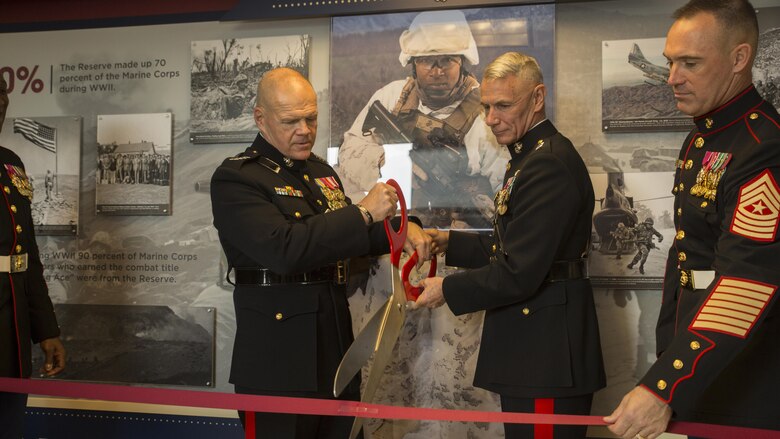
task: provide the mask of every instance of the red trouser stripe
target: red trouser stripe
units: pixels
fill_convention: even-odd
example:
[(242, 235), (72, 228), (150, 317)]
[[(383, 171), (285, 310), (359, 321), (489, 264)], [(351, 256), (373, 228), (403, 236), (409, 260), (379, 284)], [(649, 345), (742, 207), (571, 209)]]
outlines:
[(245, 421), (245, 439), (256, 439), (255, 426), (255, 411), (244, 411)]
[[(554, 399), (548, 398), (544, 399), (535, 399), (535, 406), (534, 413), (539, 414), (554, 414)], [(553, 424), (534, 424), (534, 439), (553, 439)]]

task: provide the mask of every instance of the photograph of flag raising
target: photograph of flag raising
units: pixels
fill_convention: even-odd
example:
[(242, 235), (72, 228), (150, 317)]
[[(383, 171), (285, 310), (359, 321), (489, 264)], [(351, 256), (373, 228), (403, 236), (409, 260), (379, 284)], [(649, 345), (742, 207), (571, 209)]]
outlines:
[(78, 232), (79, 216), (81, 137), (82, 118), (75, 116), (23, 116), (14, 118), (6, 118), (0, 139), (0, 144), (12, 150), (20, 156), (25, 164), (25, 171), (33, 187), (32, 206), (33, 225), (37, 236), (76, 236)]
[(38, 122), (29, 118), (15, 118), (14, 123), (13, 132), (20, 134), (25, 138), (36, 145), (56, 154), (56, 129)]

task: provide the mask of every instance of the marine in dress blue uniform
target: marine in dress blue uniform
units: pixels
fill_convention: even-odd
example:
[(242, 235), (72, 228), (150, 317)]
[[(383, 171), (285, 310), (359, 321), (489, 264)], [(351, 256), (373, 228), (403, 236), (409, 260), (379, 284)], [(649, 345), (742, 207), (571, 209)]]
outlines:
[[(0, 203), (0, 377), (28, 378), (32, 375), (31, 356), (31, 343), (40, 343), (45, 355), (45, 374), (52, 375), (59, 373), (65, 366), (65, 350), (59, 339), (60, 332), (43, 274), (43, 268), (35, 239), (31, 208), (33, 188), (20, 157), (10, 150), (0, 146), (0, 192), (2, 199)], [(0, 439), (21, 439), (27, 395), (0, 392)], [(0, 74), (0, 130), (3, 124), (8, 106), (7, 85), (5, 79)]]
[[(780, 285), (780, 243), (777, 236), (780, 207), (780, 119), (776, 110), (758, 94), (749, 79), (757, 29), (755, 12), (749, 2), (738, 0), (713, 2), (696, 0), (681, 8), (670, 31), (665, 52), (672, 65), (670, 80), (681, 110), (693, 115), (695, 126), (681, 148), (674, 179), (675, 240), (669, 252), (665, 274), (662, 305), (657, 326), (658, 359), (641, 380), (638, 388), (628, 394), (608, 422), (615, 422), (611, 429), (623, 437), (653, 437), (665, 428), (670, 416), (680, 420), (780, 430), (776, 399), (780, 389), (777, 372), (780, 367), (780, 319), (778, 315), (777, 290)], [(723, 48), (708, 45), (722, 37)]]
[[(316, 131), (316, 95), (307, 80), (290, 69), (278, 69), (265, 74), (257, 92), (266, 102), (257, 106), (255, 115), (261, 134), (243, 153), (225, 160), (214, 172), (211, 182), (211, 196), (214, 222), (230, 268), (235, 274), (234, 300), (237, 324), (230, 378), (238, 393), (303, 397), (332, 398), (333, 381), (337, 367), (353, 338), (345, 285), (347, 258), (364, 255), (380, 255), (389, 252), (389, 245), (381, 220), (394, 214), (397, 197), (388, 185), (379, 182), (357, 206), (343, 194), (340, 178), (324, 160), (310, 153)], [(256, 413), (253, 418), (256, 422), (256, 438), (342, 438), (349, 435), (352, 418)], [(360, 399), (357, 378), (342, 398)], [(410, 233), (417, 239), (426, 236), (417, 225), (410, 225)]]
[[(511, 155), (502, 189), (495, 196), (494, 231), (492, 237), (465, 232), (431, 232), (436, 245), (446, 244), (446, 264), (470, 269), (447, 276), (423, 281), (425, 289), (417, 303), (432, 307), (446, 302), (454, 314), (486, 310), (474, 385), (500, 394), (503, 411), (548, 413), (589, 414), (593, 392), (606, 385), (594, 301), (586, 266), (594, 202), (593, 188), (585, 165), (573, 146), (544, 116), (544, 87), (538, 65), (532, 57), (508, 52), (487, 66), (482, 87), (482, 102), (486, 112), (486, 121), (499, 141), (507, 146)], [(506, 438), (544, 438), (585, 437), (586, 427), (505, 424)]]

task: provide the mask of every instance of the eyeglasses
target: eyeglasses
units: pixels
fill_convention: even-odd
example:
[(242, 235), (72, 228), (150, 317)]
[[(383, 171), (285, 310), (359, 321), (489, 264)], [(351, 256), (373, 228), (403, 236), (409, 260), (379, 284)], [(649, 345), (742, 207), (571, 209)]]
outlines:
[(425, 70), (431, 70), (434, 66), (438, 66), (440, 69), (445, 70), (449, 69), (456, 65), (461, 65), (461, 58), (458, 56), (443, 55), (445, 56), (434, 56), (414, 57), (414, 65)]

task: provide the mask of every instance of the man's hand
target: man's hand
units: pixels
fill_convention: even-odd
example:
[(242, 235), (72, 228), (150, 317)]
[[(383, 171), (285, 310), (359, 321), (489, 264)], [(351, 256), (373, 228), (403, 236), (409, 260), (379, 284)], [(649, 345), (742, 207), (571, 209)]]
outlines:
[(41, 340), (40, 345), (45, 357), (44, 365), (39, 372), (50, 377), (55, 375), (65, 369), (65, 360), (66, 354), (64, 346), (58, 337)]
[(430, 277), (422, 280), (419, 285), (423, 290), (421, 294), (413, 304), (413, 309), (422, 308), (420, 307), (436, 308), (445, 304), (445, 299), (443, 295), (442, 285), (443, 281), (443, 277)]
[(398, 198), (395, 188), (382, 182), (377, 182), (368, 193), (359, 203), (370, 212), (374, 222), (380, 222), (387, 218), (391, 218), (396, 214)]
[(425, 229), (425, 233), (429, 235), (432, 240), (432, 253), (435, 254), (444, 253), (448, 247), (449, 231), (444, 230), (432, 229)]
[(418, 270), (423, 264), (423, 263), (431, 258), (431, 254), (432, 238), (415, 223), (409, 221), (408, 225), (406, 242), (404, 244), (404, 251), (410, 255), (416, 251), (418, 256), (416, 267)]
[(654, 439), (665, 431), (672, 414), (671, 408), (656, 397), (650, 392), (641, 386), (637, 386), (632, 391), (625, 395), (617, 408), (611, 415), (603, 418), (606, 423), (610, 424), (608, 427), (611, 432), (622, 438), (629, 439), (641, 438), (648, 439)]

